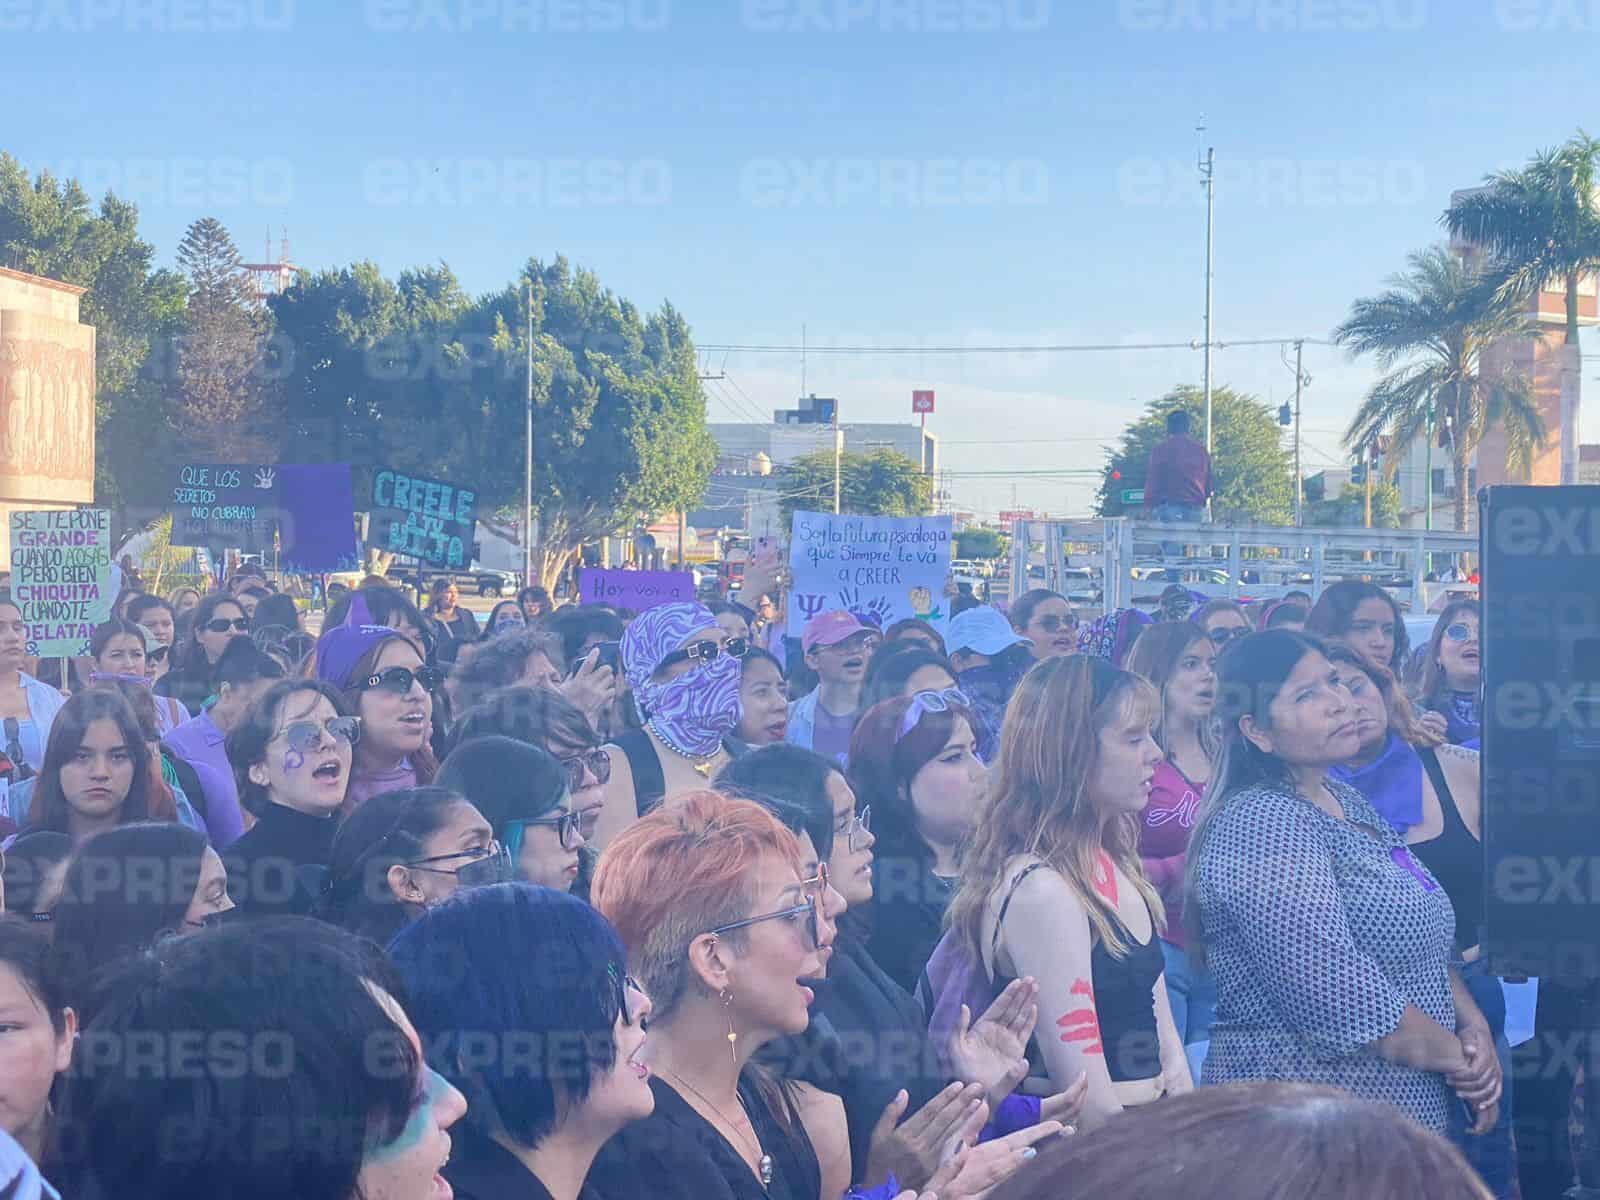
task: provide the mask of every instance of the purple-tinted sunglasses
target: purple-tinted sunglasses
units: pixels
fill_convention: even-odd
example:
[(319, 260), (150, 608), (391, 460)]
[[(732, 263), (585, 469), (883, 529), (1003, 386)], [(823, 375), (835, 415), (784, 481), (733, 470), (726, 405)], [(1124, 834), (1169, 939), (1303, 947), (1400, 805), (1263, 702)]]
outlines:
[(896, 744), (912, 731), (925, 714), (949, 711), (952, 706), (971, 708), (973, 704), (967, 696), (957, 688), (952, 687), (941, 691), (922, 691), (915, 694), (901, 722), (895, 737)]

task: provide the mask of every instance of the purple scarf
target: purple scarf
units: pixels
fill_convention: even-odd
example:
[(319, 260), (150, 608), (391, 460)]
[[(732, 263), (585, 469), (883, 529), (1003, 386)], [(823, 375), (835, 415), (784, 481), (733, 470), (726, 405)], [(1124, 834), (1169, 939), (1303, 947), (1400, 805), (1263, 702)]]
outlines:
[(1375, 761), (1357, 769), (1338, 764), (1328, 771), (1332, 778), (1348, 783), (1359, 791), (1398, 833), (1403, 834), (1408, 828), (1422, 821), (1423, 764), (1415, 749), (1391, 732), (1386, 747)]

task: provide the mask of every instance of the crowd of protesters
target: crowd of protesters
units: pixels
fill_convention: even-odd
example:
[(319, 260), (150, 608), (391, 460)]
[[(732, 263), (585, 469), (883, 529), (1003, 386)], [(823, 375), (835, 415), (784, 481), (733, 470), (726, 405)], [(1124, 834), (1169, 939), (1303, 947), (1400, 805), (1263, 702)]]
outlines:
[(526, 591), (479, 622), (443, 580), (422, 610), (377, 579), (338, 599), (313, 639), (291, 599), (248, 570), (212, 594), (127, 595), (92, 641), (92, 669), (39, 680), (16, 605), (0, 598), (5, 858), (0, 953), (0, 1162), (4, 1194), (372, 1200), (673, 1197), (779, 1200), (1136, 1197), (1480, 1197), (1557, 1195), (1572, 1173), (1558, 1138), (1521, 1139), (1524, 1120), (1566, 1123), (1566, 1111), (1512, 1112), (1500, 985), (1479, 963), (1478, 621), (1471, 602), (1453, 603), (1415, 655), (1392, 597), (1362, 582), (1286, 596), (1256, 611), (1169, 586), (1156, 607), (1081, 620), (1066, 596), (1035, 589), (1000, 610), (961, 598), (947, 628), (831, 610), (787, 631), (777, 578), (746, 581), (757, 603), (666, 603), (635, 614)]

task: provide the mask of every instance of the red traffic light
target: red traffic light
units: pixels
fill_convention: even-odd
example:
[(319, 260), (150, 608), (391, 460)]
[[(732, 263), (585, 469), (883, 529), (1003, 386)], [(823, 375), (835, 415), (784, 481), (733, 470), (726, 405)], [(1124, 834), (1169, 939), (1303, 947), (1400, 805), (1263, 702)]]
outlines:
[(1121, 474), (1120, 470), (1113, 470), (1111, 477), (1113, 481), (1120, 481), (1121, 477)]

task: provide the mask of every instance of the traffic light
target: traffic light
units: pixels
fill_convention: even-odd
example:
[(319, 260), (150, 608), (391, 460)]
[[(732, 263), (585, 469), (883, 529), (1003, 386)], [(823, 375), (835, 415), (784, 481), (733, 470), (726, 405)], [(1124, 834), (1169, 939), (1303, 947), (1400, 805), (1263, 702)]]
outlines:
[(1360, 485), (1365, 483), (1366, 479), (1366, 465), (1358, 460), (1351, 468), (1350, 481), (1351, 485)]
[(1287, 401), (1280, 406), (1278, 414), (1278, 418), (1280, 426), (1288, 426), (1292, 424), (1292, 411), (1291, 406)]
[(1113, 482), (1120, 481), (1121, 477), (1121, 473), (1120, 470), (1114, 469), (1111, 474), (1111, 478)]

